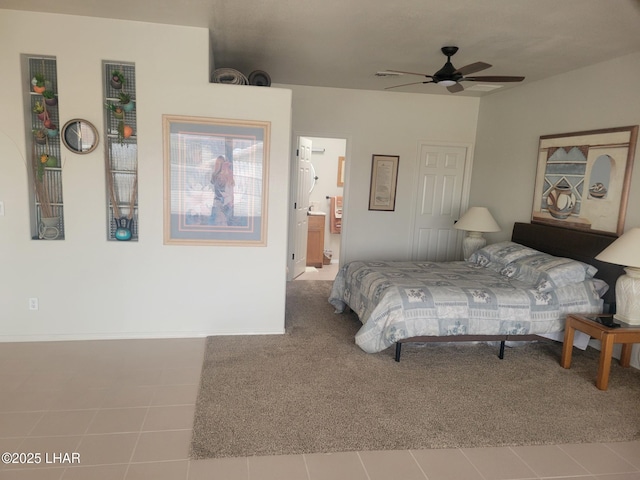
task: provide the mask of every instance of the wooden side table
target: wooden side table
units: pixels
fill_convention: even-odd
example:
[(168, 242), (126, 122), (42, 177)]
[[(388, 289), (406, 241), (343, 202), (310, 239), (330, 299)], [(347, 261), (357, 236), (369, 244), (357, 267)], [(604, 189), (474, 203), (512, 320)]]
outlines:
[(563, 349), (560, 363), (563, 368), (570, 368), (572, 355), (574, 334), (576, 330), (583, 332), (601, 341), (601, 348), (596, 383), (596, 387), (601, 390), (607, 390), (614, 343), (622, 343), (622, 350), (619, 364), (623, 367), (629, 367), (633, 343), (640, 343), (640, 328), (635, 328), (623, 326), (615, 328), (608, 327), (594, 320), (597, 317), (612, 317), (612, 315), (598, 315), (588, 316), (576, 314), (569, 314), (566, 319)]

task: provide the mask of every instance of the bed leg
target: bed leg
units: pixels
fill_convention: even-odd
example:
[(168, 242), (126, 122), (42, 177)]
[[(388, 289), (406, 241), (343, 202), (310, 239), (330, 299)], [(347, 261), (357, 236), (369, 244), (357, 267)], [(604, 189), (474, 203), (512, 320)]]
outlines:
[(400, 361), (401, 349), (401, 344), (400, 342), (396, 342), (395, 355), (395, 361), (398, 362)]
[(504, 340), (500, 342), (500, 346), (499, 355), (498, 355), (501, 360), (504, 358), (505, 345), (505, 341)]

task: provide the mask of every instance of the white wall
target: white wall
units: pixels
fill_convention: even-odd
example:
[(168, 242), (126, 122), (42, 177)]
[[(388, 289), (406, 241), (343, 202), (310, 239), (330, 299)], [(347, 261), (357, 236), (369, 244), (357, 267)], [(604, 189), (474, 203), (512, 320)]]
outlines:
[[(3, 110), (0, 120), (0, 197), (5, 205), (5, 216), (0, 217), (0, 340), (177, 336), (241, 333), (283, 333), (286, 278), (287, 208), (289, 171), (291, 124), (291, 92), (285, 89), (209, 84), (209, 30), (93, 18), (0, 10), (0, 64), (2, 68), (0, 100)], [(132, 62), (136, 64), (139, 173), (140, 242), (106, 242), (104, 155), (102, 145), (92, 154), (79, 156), (62, 149), (66, 239), (62, 241), (35, 241), (30, 239), (28, 181), (25, 159), (26, 145), (22, 101), (24, 85), (20, 73), (20, 54), (52, 55), (57, 58), (61, 124), (76, 116), (93, 122), (103, 136), (101, 60)], [(162, 114), (172, 114), (271, 121), (267, 247), (200, 247), (163, 245), (163, 187)], [(40, 311), (27, 310), (27, 297), (39, 297)]]
[[(346, 138), (348, 159), (344, 195), (343, 241), (340, 262), (358, 259), (409, 259), (411, 255), (412, 227), (417, 188), (418, 146), (421, 141), (444, 142), (474, 144), (479, 103), (477, 98), (372, 91), (296, 86), (289, 86), (293, 92), (293, 132), (304, 132), (309, 135)], [(368, 205), (372, 154), (400, 155), (395, 212), (368, 211)]]
[[(488, 206), (504, 230), (496, 234), (486, 234), (490, 242), (509, 238), (514, 221), (528, 222), (531, 217), (539, 137), (543, 135), (634, 125), (640, 124), (640, 90), (637, 85), (640, 74), (640, 53), (623, 57), (486, 97), (481, 100), (474, 168), (470, 199), (470, 204)], [(625, 231), (640, 225), (640, 146), (636, 146), (635, 167), (633, 172), (626, 216)], [(640, 348), (635, 345), (631, 363), (640, 369)]]
[[(640, 124), (640, 91), (637, 80), (640, 76), (640, 53), (638, 53), (485, 97), (481, 99), (470, 204), (488, 206), (503, 229), (500, 233), (486, 235), (491, 240), (505, 239), (510, 237), (513, 221), (530, 221), (533, 199), (539, 137), (544, 135)], [(625, 231), (640, 224), (640, 147), (636, 147), (636, 155), (626, 218)]]

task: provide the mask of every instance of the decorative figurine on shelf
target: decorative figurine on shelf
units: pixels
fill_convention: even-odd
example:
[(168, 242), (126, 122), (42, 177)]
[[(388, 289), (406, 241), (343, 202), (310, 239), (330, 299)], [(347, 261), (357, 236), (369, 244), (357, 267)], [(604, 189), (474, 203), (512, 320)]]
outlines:
[(43, 121), (48, 117), (47, 113), (46, 108), (43, 102), (37, 101), (36, 101), (32, 109), (33, 111), (36, 115), (38, 119), (39, 120)]
[(36, 93), (41, 94), (46, 90), (46, 79), (43, 73), (36, 73), (33, 77), (31, 81), (33, 87), (33, 91)]
[(113, 174), (108, 176), (111, 204), (113, 211), (113, 218), (116, 229), (114, 234), (114, 238), (119, 241), (127, 241), (131, 240), (133, 236), (133, 232), (135, 204), (137, 199), (137, 176), (134, 178), (131, 193), (129, 204), (129, 211), (127, 215), (122, 215), (116, 194)]
[(42, 94), (45, 100), (46, 105), (50, 106), (54, 106), (57, 105), (58, 101), (54, 91), (50, 90), (45, 90)]
[(111, 76), (110, 84), (112, 88), (120, 90), (123, 86), (126, 81), (126, 80), (123, 73), (119, 70), (113, 70)]
[(105, 103), (105, 108), (110, 111), (111, 111), (114, 117), (118, 119), (120, 119), (124, 118), (124, 110), (122, 106), (111, 103)]
[(34, 140), (36, 144), (38, 144), (43, 145), (47, 143), (47, 133), (45, 129), (35, 129), (34, 131), (33, 129)]
[(52, 217), (42, 217), (39, 225), (38, 232), (38, 239), (54, 240), (59, 237), (60, 231), (58, 227), (60, 218), (57, 216)]
[(130, 112), (135, 108), (135, 104), (133, 98), (132, 100), (131, 95), (125, 92), (122, 92), (118, 94), (119, 101), (121, 105), (123, 110), (126, 112)]
[(121, 241), (127, 241), (132, 238), (133, 222), (133, 218), (128, 217), (121, 217), (114, 219), (117, 228), (114, 235), (115, 239)]

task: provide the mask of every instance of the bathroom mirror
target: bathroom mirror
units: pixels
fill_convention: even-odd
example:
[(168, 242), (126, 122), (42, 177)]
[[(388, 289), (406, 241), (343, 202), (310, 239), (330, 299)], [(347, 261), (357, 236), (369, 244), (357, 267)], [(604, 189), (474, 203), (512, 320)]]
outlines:
[(79, 119), (72, 119), (63, 125), (61, 132), (61, 137), (64, 144), (70, 151), (79, 154), (86, 154), (92, 152), (97, 147), (99, 138), (98, 133), (94, 125), (87, 120)]
[(318, 179), (315, 169), (312, 163), (310, 161), (310, 185), (309, 194), (312, 192)]

